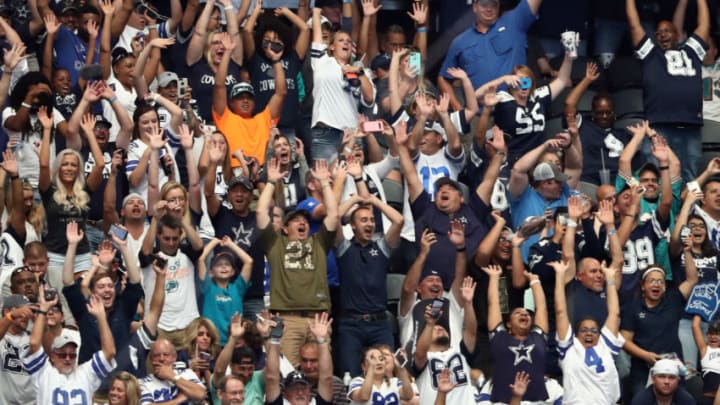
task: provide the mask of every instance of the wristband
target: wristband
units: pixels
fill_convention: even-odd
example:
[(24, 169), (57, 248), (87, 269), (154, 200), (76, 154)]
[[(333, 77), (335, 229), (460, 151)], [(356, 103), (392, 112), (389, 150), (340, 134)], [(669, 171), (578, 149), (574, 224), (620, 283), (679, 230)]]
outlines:
[(427, 33), (427, 28), (425, 27), (421, 27), (417, 28), (417, 33)]
[(608, 280), (606, 283), (607, 286), (615, 286), (616, 284), (617, 283), (613, 280)]
[(108, 100), (111, 104), (115, 102), (115, 100), (116, 102), (118, 98), (116, 95), (114, 96)]
[(270, 338), (270, 343), (274, 345), (279, 345), (281, 339), (277, 338)]
[(343, 0), (343, 4), (348, 4), (352, 3), (352, 0)]
[(230, 10), (234, 10), (234, 7), (230, 4), (225, 6), (224, 5), (224, 10), (228, 11)]
[(348, 153), (352, 153), (352, 149), (346, 146), (343, 150), (344, 150), (344, 152)]
[(566, 225), (569, 228), (576, 228), (577, 226), (578, 225), (576, 221), (568, 219)]
[(532, 286), (536, 284), (540, 284), (540, 280), (536, 279), (531, 281), (530, 281), (529, 285)]
[(149, 30), (153, 29), (157, 30), (158, 28), (158, 24), (151, 24), (153, 25), (148, 25), (146, 28)]
[(13, 181), (19, 179), (19, 175), (15, 174), (17, 175), (11, 175), (10, 177), (11, 181)]
[(48, 312), (44, 310), (36, 310), (35, 312), (38, 314), (47, 315)]
[(159, 94), (157, 93), (153, 93), (152, 97), (152, 101), (155, 103), (157, 103), (157, 98), (158, 100)]
[(360, 177), (355, 177), (353, 178), (354, 182), (362, 182), (363, 180), (362, 176), (358, 176)]
[(4, 317), (10, 321), (14, 321), (14, 317), (13, 319), (12, 314), (11, 312), (8, 312), (6, 316)]
[(277, 182), (278, 181), (269, 179), (268, 178), (267, 183), (274, 185), (272, 186), (277, 186)]
[(658, 170), (662, 171), (665, 170), (669, 170), (669, 166), (660, 166), (659, 165)]
[(26, 109), (31, 109), (32, 107), (32, 105), (27, 103), (23, 101), (21, 104), (21, 107), (28, 108)]
[(273, 63), (271, 64), (276, 64), (281, 63), (281, 59), (276, 59), (278, 60), (274, 60), (270, 61)]
[(609, 236), (616, 235), (618, 233), (617, 229), (613, 229), (608, 231), (607, 230), (607, 235)]
[(466, 246), (464, 246), (460, 248), (456, 248), (456, 252), (462, 252), (466, 251)]
[(317, 339), (317, 344), (320, 345), (327, 344), (328, 342), (328, 340), (326, 339)]

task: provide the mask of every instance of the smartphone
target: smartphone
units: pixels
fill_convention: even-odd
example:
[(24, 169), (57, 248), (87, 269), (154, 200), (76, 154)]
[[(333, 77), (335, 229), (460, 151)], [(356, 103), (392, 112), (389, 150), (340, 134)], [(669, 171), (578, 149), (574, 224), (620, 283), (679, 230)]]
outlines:
[(444, 300), (437, 298), (433, 300), (431, 307), (431, 316), (434, 318), (438, 318), (440, 315), (440, 311), (442, 308), (444, 304)]
[(522, 90), (527, 90), (531, 88), (532, 86), (532, 81), (530, 78), (526, 77), (521, 77), (519, 83), (519, 88)]
[(179, 78), (178, 81), (178, 98), (183, 98), (185, 94), (186, 90), (188, 86), (188, 78)]
[(197, 357), (201, 360), (205, 361), (209, 363), (212, 359), (212, 355), (210, 353), (202, 351), (199, 351)]
[(691, 232), (690, 228), (688, 226), (684, 225), (683, 225), (680, 232), (680, 238), (683, 239), (684, 239), (690, 236)]
[(127, 237), (128, 233), (128, 231), (114, 224), (111, 224), (110, 228), (110, 232), (114, 235), (121, 240), (125, 241)]
[(362, 123), (362, 131), (366, 133), (383, 132), (384, 128), (383, 122), (379, 120), (375, 120), (377, 121), (366, 121)]
[(638, 189), (638, 193), (643, 194), (647, 191), (645, 190), (647, 190), (645, 186), (639, 186)]
[(394, 353), (394, 357), (396, 362), (400, 367), (404, 367), (407, 363), (407, 356), (405, 352), (402, 348), (400, 348)]
[(88, 81), (98, 81), (103, 80), (102, 65), (98, 64), (92, 64), (90, 65), (84, 65), (80, 70), (80, 77)]
[(46, 302), (48, 302), (52, 301), (56, 298), (58, 293), (57, 289), (48, 285), (44, 288), (44, 298)]
[(164, 258), (156, 254), (151, 255), (153, 259), (153, 263), (157, 266), (162, 269), (166, 267), (167, 265), (167, 259)]
[(272, 320), (276, 322), (276, 326), (271, 327), (270, 333), (270, 337), (273, 339), (281, 339), (283, 335), (284, 323), (284, 322), (283, 318), (277, 317), (273, 317)]
[(693, 193), (700, 193), (701, 191), (701, 189), (698, 182), (696, 181), (691, 181), (687, 183), (686, 186), (689, 191)]
[(279, 53), (283, 51), (284, 49), (284, 45), (278, 42), (271, 41), (270, 44), (270, 49), (274, 52)]
[(409, 54), (408, 61), (408, 67), (413, 71), (417, 72), (421, 72), (422, 66), (422, 57), (420, 52), (412, 52)]

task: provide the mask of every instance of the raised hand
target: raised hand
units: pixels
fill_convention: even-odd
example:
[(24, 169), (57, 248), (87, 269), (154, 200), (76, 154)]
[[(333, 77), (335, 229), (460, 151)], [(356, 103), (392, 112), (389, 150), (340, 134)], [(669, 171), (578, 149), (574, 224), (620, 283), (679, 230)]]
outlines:
[(586, 66), (586, 72), (585, 76), (588, 80), (593, 81), (597, 80), (600, 76), (598, 67), (596, 63), (592, 62), (588, 62)]
[(49, 129), (53, 128), (54, 124), (54, 112), (47, 113), (49, 112), (46, 106), (40, 106), (37, 115), (37, 117), (41, 124), (44, 129)]
[(422, 2), (416, 1), (413, 4), (413, 9), (412, 13), (407, 11), (407, 15), (418, 25), (424, 25), (427, 20), (427, 7)]
[(533, 273), (527, 272), (529, 271), (524, 271), (524, 274), (527, 279), (529, 283), (531, 283), (536, 280), (540, 281), (539, 280), (539, 275)]
[(275, 8), (273, 11), (274, 15), (278, 17), (282, 16), (286, 16), (286, 17), (291, 15), (294, 14), (289, 8), (285, 7), (281, 7), (279, 8)]
[(618, 271), (618, 269), (614, 267), (610, 266), (607, 266), (605, 261), (604, 260), (601, 264), (601, 269), (603, 273), (605, 276), (605, 280), (608, 281), (615, 280), (615, 277)]
[(294, 139), (295, 141), (295, 150), (297, 159), (301, 159), (300, 158), (305, 156), (304, 153), (304, 144), (300, 138), (296, 136)]
[(112, 0), (101, 0), (100, 5), (100, 7), (104, 15), (110, 15), (110, 16), (114, 15), (115, 11), (115, 6)]
[(287, 175), (287, 171), (281, 171), (280, 164), (279, 160), (275, 158), (271, 158), (267, 165), (267, 180), (280, 181), (283, 177)]
[(438, 114), (444, 114), (448, 113), (450, 98), (448, 94), (447, 93), (443, 93), (442, 95), (441, 93), (439, 100), (437, 104), (435, 104), (435, 110), (436, 110)]
[(255, 14), (260, 14), (264, 11), (263, 10), (262, 6), (263, 0), (256, 0), (254, 9), (253, 9), (252, 13)]
[(446, 367), (442, 370), (438, 376), (437, 385), (437, 391), (447, 394), (455, 388), (457, 384), (452, 382), (450, 369)]
[(633, 136), (644, 136), (646, 132), (646, 127), (644, 122), (640, 122), (635, 124), (629, 125), (626, 128), (629, 132), (633, 134)]
[(270, 314), (269, 310), (265, 307), (257, 317), (256, 321), (255, 326), (261, 336), (265, 338), (269, 337), (271, 325)]
[(501, 152), (507, 153), (507, 146), (505, 142), (504, 133), (497, 125), (494, 125), (492, 129), (493, 137), (486, 142), (494, 149), (496, 153)]
[(465, 226), (461, 221), (457, 219), (453, 219), (450, 223), (450, 229), (448, 233), (448, 237), (451, 242), (457, 248), (465, 248), (465, 236), (464, 231)]
[(469, 77), (466, 72), (466, 71), (460, 68), (456, 67), (451, 67), (446, 70), (446, 71), (449, 75), (456, 79), (462, 80)]
[(96, 119), (94, 115), (89, 113), (87, 113), (82, 116), (81, 121), (81, 126), (87, 135), (88, 136), (93, 136), (93, 133), (96, 122)]
[(516, 373), (514, 383), (510, 385), (512, 392), (513, 397), (521, 399), (525, 394), (528, 386), (531, 381), (528, 373), (524, 371), (520, 371)]
[(316, 160), (315, 163), (315, 167), (311, 170), (312, 176), (320, 182), (326, 181), (330, 179), (330, 174), (326, 160)]
[(463, 280), (460, 291), (462, 298), (466, 304), (472, 304), (477, 284), (472, 277), (466, 276)]
[(666, 141), (663, 137), (659, 136), (654, 136), (652, 139), (652, 155), (661, 163), (667, 163), (669, 159), (669, 148)]
[(93, 293), (89, 298), (87, 305), (87, 311), (97, 319), (101, 319), (105, 318), (106, 314), (104, 306), (102, 302), (98, 296)]
[(547, 263), (551, 268), (553, 268), (556, 273), (556, 277), (562, 277), (568, 269), (569, 267), (567, 262), (561, 261), (555, 261)]
[(165, 200), (160, 200), (155, 204), (154, 209), (155, 215), (159, 218), (160, 218), (166, 215), (168, 210), (168, 202)]
[(49, 36), (53, 36), (59, 31), (61, 24), (53, 13), (48, 13), (43, 17), (43, 21), (47, 32)]
[(6, 171), (9, 176), (18, 176), (18, 167), (17, 160), (14, 153), (12, 149), (6, 149), (3, 153), (3, 161), (0, 165), (1, 168)]
[(149, 146), (154, 150), (158, 150), (163, 149), (167, 142), (166, 138), (164, 141), (163, 136), (164, 130), (156, 124), (154, 124), (151, 129), (151, 131), (147, 135), (149, 142)]
[(11, 70), (15, 68), (20, 61), (25, 57), (26, 46), (21, 42), (20, 42), (13, 45), (10, 51), (4, 50), (4, 64), (6, 68)]
[(400, 121), (395, 128), (395, 140), (398, 145), (406, 145), (409, 139), (409, 136), (407, 132), (407, 123), (404, 121)]
[[(114, 232), (110, 232), (109, 236), (111, 237), (112, 243), (113, 245), (118, 247), (122, 253), (127, 246), (127, 240), (123, 240), (116, 236)], [(123, 230), (127, 230), (124, 226), (118, 223), (119, 224), (115, 224), (116, 227)]]
[(362, 164), (359, 160), (352, 157), (351, 156), (348, 160), (347, 169), (347, 173), (349, 174), (355, 178), (362, 176)]
[(169, 46), (173, 45), (176, 41), (174, 37), (170, 38), (160, 38), (158, 37), (153, 39), (149, 42), (149, 46), (158, 48), (163, 49), (167, 48)]
[(499, 277), (501, 276), (503, 272), (501, 267), (497, 265), (488, 265), (490, 266), (481, 267), (481, 270), (487, 274), (490, 278), (495, 277)]
[(92, 38), (97, 38), (99, 31), (97, 23), (93, 20), (91, 19), (86, 22), (85, 27), (91, 39)]
[(376, 14), (382, 7), (382, 5), (378, 5), (376, 6), (375, 7), (374, 0), (362, 0), (362, 4), (363, 14), (364, 16), (369, 17)]
[(190, 131), (189, 127), (185, 124), (181, 124), (179, 128), (179, 132), (180, 142), (183, 149), (192, 149), (193, 145), (194, 137), (194, 131)]
[(111, 263), (115, 256), (116, 252), (112, 244), (109, 240), (105, 240), (98, 245), (97, 252), (99, 260), (102, 265), (107, 266)]
[(221, 164), (224, 160), (227, 153), (227, 145), (223, 142), (216, 142), (209, 139), (208, 146), (208, 155), (211, 162), (215, 164)]
[(423, 92), (418, 92), (415, 97), (416, 111), (416, 115), (426, 117), (431, 115), (433, 111), (433, 107)]
[[(435, 234), (429, 229), (424, 229), (422, 235), (420, 242), (421, 251), (425, 253), (429, 252), (432, 245), (437, 242), (437, 238)], [(463, 236), (464, 238), (464, 233)]]
[(80, 228), (77, 222), (72, 221), (67, 223), (66, 228), (66, 237), (68, 244), (77, 244), (84, 239), (84, 232)]
[(317, 340), (325, 340), (328, 338), (329, 330), (333, 320), (329, 316), (327, 312), (323, 312), (322, 314), (315, 314), (315, 319), (312, 321), (308, 321), (310, 332), (314, 335)]
[(581, 197), (577, 195), (571, 196), (568, 200), (568, 215), (570, 219), (576, 220), (582, 216), (583, 210), (583, 201)]
[(231, 319), (230, 328), (230, 335), (235, 338), (239, 338), (243, 336), (245, 332), (245, 328), (242, 317), (238, 312), (235, 312)]
[(51, 308), (58, 304), (59, 298), (59, 294), (55, 294), (54, 300), (48, 301), (45, 300), (45, 284), (41, 283), (39, 286), (38, 302), (39, 304), (40, 310), (46, 311)]
[(598, 203), (599, 209), (597, 215), (598, 220), (604, 225), (613, 224), (615, 220), (614, 215), (614, 207), (612, 201), (603, 200)]
[(494, 86), (489, 86), (483, 96), (483, 105), (488, 108), (492, 108), (496, 106), (499, 102), (499, 100), (497, 96), (496, 87)]

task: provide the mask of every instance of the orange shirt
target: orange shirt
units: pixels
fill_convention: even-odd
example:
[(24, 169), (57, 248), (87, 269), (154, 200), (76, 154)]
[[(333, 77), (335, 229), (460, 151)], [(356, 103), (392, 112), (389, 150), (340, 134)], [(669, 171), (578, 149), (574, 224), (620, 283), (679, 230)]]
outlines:
[[(228, 143), (228, 153), (232, 155), (237, 149), (242, 149), (244, 155), (256, 158), (261, 166), (265, 161), (266, 149), (270, 134), (270, 129), (279, 121), (272, 118), (267, 106), (263, 111), (250, 118), (244, 118), (234, 113), (227, 107), (219, 117), (213, 108), (212, 113), (217, 129), (224, 134)], [(231, 166), (234, 168), (241, 166), (240, 162), (231, 156)]]

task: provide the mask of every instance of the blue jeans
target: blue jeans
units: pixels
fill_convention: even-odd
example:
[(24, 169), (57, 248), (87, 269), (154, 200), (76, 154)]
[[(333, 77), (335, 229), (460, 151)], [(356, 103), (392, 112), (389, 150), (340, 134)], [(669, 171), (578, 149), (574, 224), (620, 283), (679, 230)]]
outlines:
[[(594, 23), (595, 29), (593, 54), (600, 57), (600, 61), (603, 67), (607, 68), (611, 62), (621, 45), (624, 38), (628, 33), (628, 23), (624, 20), (616, 20), (612, 19), (596, 18)], [(643, 27), (647, 33), (652, 33), (656, 31), (653, 23), (649, 21), (640, 21)]]
[(341, 145), (343, 136), (343, 131), (338, 129), (327, 127), (319, 127), (317, 126), (312, 128), (311, 152), (313, 160), (323, 160), (330, 162), (338, 157), (338, 150)]
[(93, 226), (88, 225), (85, 229), (85, 234), (89, 243), (90, 247), (90, 251), (92, 252), (96, 251), (100, 243), (102, 243), (106, 238), (101, 229)]
[[(685, 182), (693, 180), (697, 177), (698, 165), (702, 158), (702, 140), (700, 127), (670, 125), (668, 124), (657, 124), (652, 127), (667, 140), (669, 148), (673, 151), (680, 161), (681, 165), (681, 173), (682, 177)], [(642, 150), (648, 160), (658, 164), (651, 153), (652, 143), (647, 137), (642, 146)]]
[(391, 320), (366, 321), (340, 317), (337, 323), (337, 337), (339, 350), (338, 355), (339, 372), (335, 374), (342, 375), (348, 370), (353, 377), (363, 375), (361, 365), (363, 358), (364, 350), (369, 347), (380, 344), (384, 344), (394, 347), (391, 324)]
[[(692, 328), (692, 319), (688, 319), (682, 318), (679, 323), (678, 335), (681, 343), (684, 362), (690, 373), (697, 373), (698, 369), (697, 364), (698, 354), (698, 350), (693, 337)], [(708, 323), (703, 321), (701, 325), (704, 334), (706, 334), (708, 329)]]

